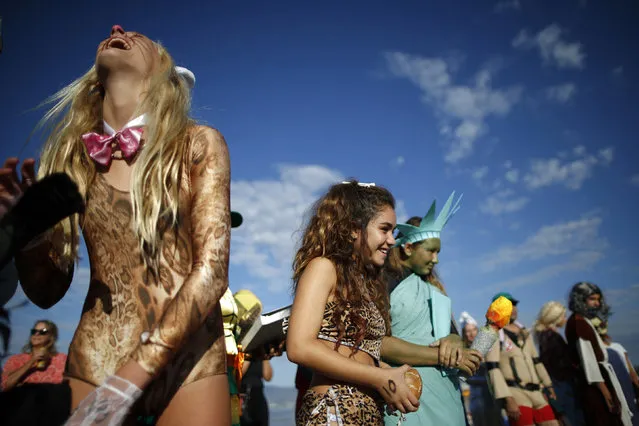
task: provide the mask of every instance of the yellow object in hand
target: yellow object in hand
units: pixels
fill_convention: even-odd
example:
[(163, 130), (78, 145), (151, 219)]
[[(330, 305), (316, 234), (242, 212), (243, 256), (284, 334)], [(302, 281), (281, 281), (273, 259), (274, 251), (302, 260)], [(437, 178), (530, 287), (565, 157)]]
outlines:
[(494, 325), (500, 329), (509, 324), (513, 306), (511, 301), (502, 296), (492, 302), (486, 314), (486, 318), (490, 324)]

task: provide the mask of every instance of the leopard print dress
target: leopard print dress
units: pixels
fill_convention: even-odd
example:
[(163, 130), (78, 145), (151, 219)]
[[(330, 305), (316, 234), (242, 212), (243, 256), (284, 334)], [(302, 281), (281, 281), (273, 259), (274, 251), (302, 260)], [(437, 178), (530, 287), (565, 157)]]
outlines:
[[(336, 425), (340, 426), (347, 425), (383, 425), (383, 399), (374, 392), (364, 392), (356, 386), (345, 384), (334, 384), (324, 394), (317, 392), (312, 389), (307, 390), (302, 400), (302, 405), (297, 415), (296, 424), (302, 426)], [(364, 339), (357, 348), (373, 357), (376, 363), (379, 363), (382, 339), (386, 333), (386, 328), (383, 318), (374, 303), (370, 301), (362, 311), (367, 324)], [(333, 314), (336, 306), (335, 302), (328, 302), (325, 308), (322, 323), (318, 335), (320, 339), (337, 343), (338, 329), (333, 320)], [(341, 322), (345, 324), (345, 334), (340, 340), (341, 345), (355, 347), (356, 326), (350, 319), (349, 308), (341, 315)]]
[[(132, 358), (155, 377), (134, 408), (135, 413), (145, 417), (160, 415), (180, 388), (209, 376), (226, 374), (226, 356), (222, 316), (219, 300), (227, 283), (226, 276), (228, 253), (220, 241), (228, 238), (231, 223), (217, 219), (223, 215), (230, 219), (228, 195), (222, 185), (213, 185), (214, 177), (228, 172), (217, 167), (214, 160), (220, 156), (211, 150), (218, 145), (204, 126), (195, 126), (190, 130), (189, 152), (183, 162), (179, 201), (180, 213), (177, 227), (163, 232), (158, 278), (152, 275), (143, 264), (138, 240), (133, 229), (133, 211), (130, 193), (112, 187), (100, 172), (87, 189), (86, 210), (81, 222), (90, 268), (89, 285), (80, 320), (69, 348), (65, 377), (97, 387)], [(54, 234), (50, 243), (37, 246), (22, 256), (22, 279), (49, 286), (67, 287), (71, 277), (64, 277), (52, 259), (59, 258), (57, 238)], [(176, 351), (168, 351), (159, 345), (141, 344), (143, 332), (162, 333), (162, 340), (175, 347)]]

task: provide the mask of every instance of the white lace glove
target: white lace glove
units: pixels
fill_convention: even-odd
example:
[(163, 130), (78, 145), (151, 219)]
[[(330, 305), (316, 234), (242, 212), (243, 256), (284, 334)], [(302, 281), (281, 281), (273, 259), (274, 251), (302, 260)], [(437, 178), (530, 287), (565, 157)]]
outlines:
[(115, 375), (107, 378), (102, 385), (89, 394), (80, 404), (76, 410), (66, 422), (64, 426), (87, 426), (91, 425), (112, 426), (120, 426), (129, 412), (131, 407), (142, 394), (142, 390), (127, 380)]

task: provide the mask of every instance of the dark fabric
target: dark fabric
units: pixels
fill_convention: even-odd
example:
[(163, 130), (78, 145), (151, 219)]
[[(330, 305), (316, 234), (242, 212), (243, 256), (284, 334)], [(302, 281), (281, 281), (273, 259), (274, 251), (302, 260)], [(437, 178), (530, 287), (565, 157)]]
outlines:
[(483, 362), (475, 375), (467, 379), (467, 382), (470, 386), (470, 411), (473, 423), (473, 426), (503, 426), (504, 423), (501, 414), (501, 408), (497, 401), (495, 401), (491, 393), (487, 377), (487, 369)]
[(577, 377), (578, 368), (573, 363), (570, 357), (568, 344), (560, 334), (553, 330), (545, 330), (537, 335), (539, 344), (540, 354), (540, 358), (551, 378), (557, 399), (555, 400), (549, 399), (550, 404), (558, 417), (563, 416), (567, 418), (573, 426), (580, 426), (584, 424), (583, 414), (580, 408), (580, 401), (575, 390)]
[(251, 387), (247, 388), (243, 401), (242, 414), (240, 420), (241, 426), (269, 426), (269, 413), (268, 404), (263, 391), (263, 387), (259, 387)]
[(570, 358), (568, 345), (560, 334), (552, 330), (546, 330), (538, 334), (538, 340), (540, 352), (540, 358), (551, 378), (563, 381), (572, 381), (576, 376), (576, 369)]
[(252, 388), (263, 387), (263, 363), (261, 360), (251, 361), (251, 362), (246, 372), (242, 377), (242, 388), (244, 393), (250, 387)]
[(259, 359), (251, 362), (246, 372), (242, 378), (242, 392), (243, 396), (242, 403), (242, 414), (240, 420), (242, 426), (268, 426), (269, 422), (269, 415), (268, 404), (263, 391), (263, 362)]
[[(583, 410), (587, 426), (598, 426), (602, 425), (611, 426), (622, 426), (621, 419), (619, 414), (610, 413), (604, 398), (596, 384), (588, 384), (583, 371), (580, 366), (577, 381), (577, 388), (581, 398), (581, 406)], [(575, 365), (581, 366), (581, 363), (577, 347), (579, 338), (590, 341), (593, 347), (597, 361), (601, 362), (604, 358), (599, 344), (591, 326), (586, 323), (582, 316), (578, 314), (573, 314), (569, 319), (566, 325), (566, 334), (571, 362)], [(605, 384), (614, 396), (614, 391), (608, 379)], [(606, 370), (601, 368), (600, 369), (604, 378), (607, 378)]]
[(564, 382), (551, 377), (552, 378), (553, 386), (557, 399), (555, 400), (549, 398), (549, 402), (555, 413), (557, 418), (562, 417), (562, 416), (568, 419), (571, 426), (583, 426), (585, 422), (582, 411), (580, 407), (580, 400), (576, 391), (576, 386), (574, 382)]
[(67, 382), (57, 384), (25, 384), (9, 391), (0, 393), (0, 423), (4, 426), (22, 425), (43, 426), (59, 426), (64, 424), (70, 414), (71, 400), (71, 390)]
[[(505, 328), (502, 328), (503, 332), (508, 336), (510, 340), (520, 348), (522, 348), (525, 343), (525, 339), (521, 339), (522, 335), (521, 331), (517, 333), (512, 331)], [(523, 327), (522, 330), (523, 332)]]
[(298, 365), (296, 373), (295, 382), (295, 386), (298, 392), (296, 399), (295, 416), (299, 412), (302, 403), (302, 399), (309, 387), (312, 379), (312, 370), (304, 366)]
[(506, 380), (506, 384), (510, 387), (515, 387), (529, 391), (533, 392), (540, 391), (541, 387), (539, 384), (529, 383), (526, 384), (522, 386), (519, 382), (512, 380)]
[[(8, 262), (5, 266), (1, 268), (0, 273), (0, 307), (2, 307), (12, 298), (16, 291), (18, 286), (18, 275), (17, 270), (13, 262)], [(8, 338), (5, 342), (8, 344)], [(0, 238), (3, 238), (0, 234)], [(2, 245), (0, 242), (0, 246)]]
[(498, 369), (499, 367), (499, 363), (495, 362), (485, 362), (487, 370)]
[(0, 219), (0, 267), (9, 262), (17, 250), (21, 249), (31, 240), (70, 215), (84, 212), (84, 201), (78, 190), (77, 186), (65, 173), (55, 173), (40, 180), (27, 189), (16, 205)]

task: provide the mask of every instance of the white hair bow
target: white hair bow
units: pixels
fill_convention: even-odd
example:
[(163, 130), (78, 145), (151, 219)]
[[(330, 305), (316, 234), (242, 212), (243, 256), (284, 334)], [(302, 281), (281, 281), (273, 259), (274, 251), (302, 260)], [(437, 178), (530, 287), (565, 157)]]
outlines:
[(477, 322), (476, 321), (468, 312), (464, 311), (463, 311), (460, 316), (459, 323), (460, 323), (462, 330), (467, 324), (471, 324), (477, 326)]
[[(374, 183), (366, 183), (358, 182), (358, 186), (367, 187), (374, 187), (377, 185)], [(343, 181), (342, 184), (350, 184), (353, 182), (347, 181)]]
[(184, 79), (189, 89), (193, 89), (195, 82), (195, 77), (193, 72), (188, 69), (184, 67), (179, 66), (175, 66), (175, 69), (178, 74), (179, 75)]

